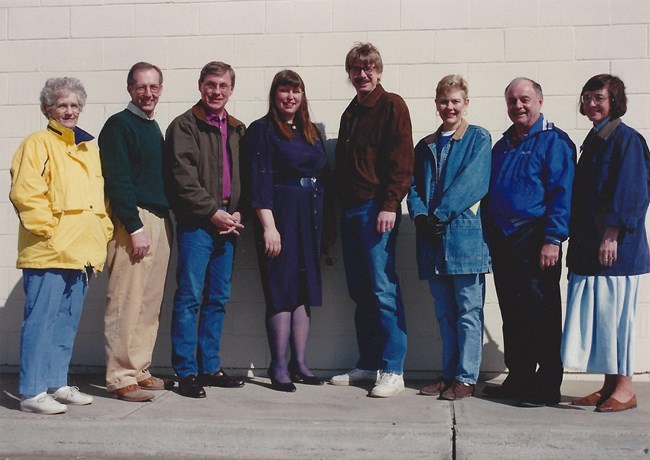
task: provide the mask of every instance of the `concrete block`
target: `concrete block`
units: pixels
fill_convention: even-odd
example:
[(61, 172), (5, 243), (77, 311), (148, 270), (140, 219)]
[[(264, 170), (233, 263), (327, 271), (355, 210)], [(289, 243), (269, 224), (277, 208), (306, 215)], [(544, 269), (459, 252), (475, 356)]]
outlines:
[(30, 39), (45, 39), (66, 38), (70, 37), (70, 15), (69, 8), (45, 7), (37, 8), (12, 8), (8, 10), (8, 27), (7, 38), (11, 40)]
[[(311, 106), (312, 101), (321, 100), (328, 100), (331, 95), (331, 88), (334, 73), (336, 78), (340, 78), (340, 68), (305, 67), (296, 69), (305, 83), (306, 93), (308, 100)], [(266, 84), (265, 98), (268, 98), (268, 91), (271, 82), (270, 78)]]
[[(0, 234), (0, 248), (2, 248), (2, 252), (3, 260), (6, 260), (9, 267), (14, 267), (18, 252), (17, 249), (17, 239), (16, 235), (12, 234)], [(9, 186), (3, 192), (9, 193)]]
[[(7, 24), (8, 12), (9, 11), (5, 8), (1, 8), (0, 11), (0, 24)], [(6, 40), (7, 38), (7, 28), (6, 26), (1, 29), (0, 30), (0, 40)]]
[(501, 136), (503, 131), (509, 127), (511, 123), (507, 115), (504, 99), (501, 97), (493, 97), (489, 98), (481, 97), (470, 97), (470, 103), (468, 110), (467, 120), (471, 123), (483, 127), (491, 132), (492, 142), (495, 143)]
[(625, 123), (634, 128), (650, 126), (650, 94), (638, 94), (632, 95), (628, 94), (628, 110), (624, 118)]
[(1, 75), (0, 76), (0, 105), (4, 105), (8, 104), (8, 76), (7, 74), (3, 74)]
[(562, 27), (552, 28), (523, 28), (509, 29), (505, 30), (505, 56), (507, 61), (565, 61), (573, 59), (575, 42), (574, 29), (567, 27)]
[(518, 27), (536, 27), (539, 23), (539, 10), (540, 0), (499, 0), (487, 2), (479, 0), (471, 0), (469, 8), (469, 21), (473, 29), (490, 28), (506, 28), (515, 25)]
[(258, 2), (266, 5), (266, 14), (264, 31), (267, 33), (307, 33), (328, 32), (332, 30), (332, 2), (329, 0), (313, 0), (309, 1), (293, 0), (287, 1)]
[[(265, 33), (265, 2), (261, 1), (251, 1), (239, 2), (231, 1), (229, 2), (213, 2), (199, 5), (199, 34), (204, 36), (209, 35), (252, 34)], [(286, 20), (282, 22), (294, 22)], [(194, 4), (193, 9), (197, 9)]]
[(557, 127), (563, 130), (567, 130), (576, 128), (577, 116), (578, 113), (577, 96), (545, 96), (542, 111), (547, 119), (555, 123)]
[[(434, 105), (432, 99), (407, 99), (407, 103), (411, 119), (412, 127), (414, 133), (425, 133), (424, 135), (431, 133), (437, 128), (440, 123), (439, 119), (436, 115), (436, 110)], [(423, 135), (419, 135), (417, 138), (418, 141)]]
[[(610, 15), (611, 9), (609, 0), (576, 0), (569, 2), (558, 0), (540, 1), (540, 25), (545, 26), (563, 26), (606, 25), (610, 24)], [(612, 4), (615, 10), (617, 5)]]
[(232, 65), (238, 67), (294, 66), (298, 66), (300, 62), (300, 44), (290, 35), (247, 35), (245, 36), (235, 36), (233, 48), (234, 52)]
[(0, 42), (0, 60), (3, 64), (3, 72), (12, 72), (35, 71), (39, 70), (41, 54), (39, 41), (28, 41), (12, 40), (10, 41), (4, 41)]
[(571, 62), (540, 62), (538, 65), (538, 77), (537, 81), (541, 84), (545, 95), (573, 95), (578, 100), (581, 89), (588, 79), (594, 75), (601, 73), (608, 73), (610, 64), (606, 61), (575, 61)]
[(268, 102), (259, 100), (261, 101), (249, 102), (239, 102), (232, 105), (231, 109), (231, 113), (247, 125), (263, 116), (268, 110)]
[(350, 100), (326, 101), (316, 101), (309, 106), (312, 112), (313, 119), (324, 125), (326, 134), (329, 140), (338, 136), (341, 115), (351, 100), (351, 97)]
[(481, 97), (498, 97), (503, 99), (504, 95), (504, 90), (511, 80), (519, 76), (523, 76), (537, 80), (537, 64), (532, 62), (522, 62), (510, 63), (506, 62), (504, 63), (477, 63), (468, 65), (468, 71), (464, 75), (468, 82), (469, 88), (470, 98)]
[(39, 72), (30, 72), (26, 73), (20, 72), (7, 74), (8, 105), (32, 105), (35, 109), (32, 114), (41, 116), (36, 120), (40, 124), (45, 118), (41, 113), (39, 100), (40, 92), (47, 79), (58, 74), (43, 74)]
[(38, 6), (42, 4), (41, 0), (3, 0), (1, 4), (3, 8), (16, 7), (29, 7)]
[[(35, 124), (33, 123), (34, 107), (32, 106), (0, 106), (0, 120), (4, 120), (4, 122), (0, 124), (0, 138), (18, 136), (23, 137), (35, 130)], [(44, 127), (44, 123), (40, 128)]]
[[(88, 70), (89, 71), (100, 69), (103, 67), (103, 58), (104, 52), (103, 45), (103, 41), (99, 39), (67, 39), (65, 40), (46, 40), (42, 42), (41, 47), (42, 47), (41, 70), (48, 72), (62, 72), (66, 74), (72, 72)], [(61, 50), (67, 48), (74, 49), (74, 53), (68, 53), (65, 59), (61, 59)]]
[[(263, 72), (258, 69), (250, 68), (243, 68), (239, 69), (235, 69), (236, 75), (236, 86), (234, 95), (239, 99), (249, 101), (259, 101), (268, 102), (268, 95), (273, 75), (269, 77), (267, 72)], [(304, 78), (301, 70), (301, 76)]]
[(168, 39), (168, 53), (169, 51), (168, 63), (169, 67), (175, 69), (196, 69), (196, 76), (195, 81), (198, 81), (199, 72), (202, 67), (209, 62), (214, 61), (222, 61), (234, 66), (233, 59), (233, 38), (229, 36), (211, 37), (174, 37)]
[(445, 76), (451, 74), (460, 74), (467, 78), (468, 70), (468, 65), (464, 63), (458, 63), (456, 64), (435, 64), (399, 65), (399, 93), (406, 98), (424, 98), (430, 100), (432, 104), (435, 97), (435, 89), (440, 79)]
[(611, 24), (630, 24), (634, 23), (647, 24), (650, 20), (650, 3), (645, 0), (619, 0), (612, 4), (611, 13)]
[[(135, 32), (135, 37), (160, 36), (190, 36), (199, 34), (199, 9), (193, 4), (160, 4), (153, 8), (148, 5), (143, 5), (137, 4), (135, 7), (135, 21), (136, 27)], [(151, 24), (156, 27), (144, 28), (137, 27), (138, 24)]]
[(647, 58), (648, 40), (648, 33), (646, 25), (638, 25), (619, 25), (607, 27), (583, 27), (575, 29), (575, 53), (574, 58), (579, 60), (586, 59), (622, 59)]
[(365, 41), (365, 37), (360, 37), (359, 33), (337, 33), (323, 34), (318, 33), (314, 34), (304, 34), (299, 36), (300, 50), (300, 66), (339, 66), (345, 77), (345, 58), (349, 50), (354, 46), (355, 42), (363, 40)]
[[(70, 9), (71, 17), (71, 36), (83, 38), (106, 37), (132, 37), (135, 32), (135, 13), (133, 5), (117, 5), (113, 6), (95, 6), (72, 8)], [(139, 22), (139, 26), (157, 30), (158, 26), (150, 22)]]
[(440, 11), (446, 11), (449, 7), (448, 1), (440, 0), (430, 0), (425, 2), (421, 0), (401, 0), (401, 30), (410, 30), (415, 29), (419, 30), (454, 29), (464, 29), (470, 27), (469, 0), (461, 0), (454, 2), (453, 9), (453, 20), (451, 16), (448, 20), (441, 20)]
[(380, 50), (384, 65), (399, 64), (419, 64), (425, 62), (435, 62), (435, 47), (436, 39), (442, 38), (434, 31), (392, 31), (388, 32), (368, 32), (368, 40), (374, 44)]
[(332, 31), (362, 31), (385, 30), (399, 30), (400, 26), (400, 0), (376, 0), (370, 8), (366, 1), (360, 0), (332, 0), (332, 9), (333, 13), (332, 26)]
[(38, 3), (42, 6), (70, 6), (91, 5), (101, 5), (108, 2), (100, 0), (42, 0)]
[[(460, 30), (438, 31), (435, 43), (436, 48), (435, 53), (437, 63), (453, 63), (458, 62), (463, 63), (504, 61), (504, 32), (500, 30), (495, 30), (485, 29), (483, 30)], [(453, 43), (453, 47), (449, 45)]]
[[(131, 99), (125, 91), (126, 73), (125, 69), (121, 70), (106, 70), (86, 71), (77, 73), (73, 76), (80, 79), (84, 85), (88, 96), (87, 104), (92, 105), (110, 103), (119, 104), (124, 103)], [(86, 107), (82, 116), (88, 115), (89, 107)]]
[(103, 62), (101, 68), (105, 70), (119, 70), (123, 71), (123, 78), (119, 81), (125, 84), (128, 71), (132, 65), (140, 61), (149, 62), (160, 67), (163, 71), (164, 77), (164, 83), (167, 83), (166, 69), (169, 65), (167, 60), (170, 53), (168, 45), (173, 39), (147, 38), (107, 38), (102, 40), (104, 51)]
[[(631, 94), (638, 93), (650, 93), (650, 82), (647, 77), (650, 73), (650, 59), (638, 59), (636, 60), (617, 60), (611, 62), (611, 73), (619, 77), (624, 81), (627, 93), (629, 99)], [(605, 70), (597, 73), (607, 73)], [(650, 6), (650, 2), (647, 4)]]

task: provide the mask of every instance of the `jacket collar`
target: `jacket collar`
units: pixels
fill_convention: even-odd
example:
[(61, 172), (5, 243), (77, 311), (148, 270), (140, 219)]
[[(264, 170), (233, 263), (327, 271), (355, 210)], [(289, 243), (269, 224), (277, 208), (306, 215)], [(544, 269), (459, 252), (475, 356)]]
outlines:
[[(555, 129), (554, 128), (554, 123), (547, 120), (542, 112), (538, 119), (524, 136), (523, 136), (514, 142), (518, 142), (536, 135), (541, 132)], [(515, 131), (515, 128), (513, 123), (503, 134), (510, 142)]]
[[(463, 117), (460, 124), (451, 138), (455, 141), (461, 140), (468, 128), (469, 124)], [(432, 140), (436, 140), (442, 135), (443, 129), (443, 125), (440, 125), (433, 135)]]
[[(203, 101), (199, 101), (192, 107), (192, 111), (196, 118), (209, 125), (214, 127), (214, 125), (210, 123), (207, 113), (202, 102)], [(226, 114), (229, 128), (236, 129), (240, 123), (226, 111)]]
[(77, 144), (90, 141), (94, 139), (94, 137), (80, 128), (76, 127), (73, 130), (62, 125), (61, 125), (53, 119), (51, 117), (48, 121), (47, 130), (62, 140), (67, 144)]
[(611, 120), (604, 126), (598, 131), (597, 136), (604, 140), (606, 140), (618, 126), (623, 121), (619, 118), (614, 118), (616, 119)]
[(382, 95), (386, 92), (383, 87), (379, 82), (374, 90), (369, 94), (360, 102), (355, 95), (355, 99), (358, 103), (360, 105), (367, 107), (374, 107)]

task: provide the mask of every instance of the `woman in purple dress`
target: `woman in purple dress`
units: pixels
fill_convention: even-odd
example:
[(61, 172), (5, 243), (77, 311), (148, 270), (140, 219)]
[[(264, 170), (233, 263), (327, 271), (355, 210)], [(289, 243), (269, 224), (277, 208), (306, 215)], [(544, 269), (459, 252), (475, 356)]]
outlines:
[[(271, 361), (268, 372), (274, 390), (290, 392), (297, 390), (292, 382), (316, 385), (324, 383), (308, 369), (305, 358), (310, 322), (310, 307), (322, 305), (322, 293), (319, 260), (323, 205), (323, 175), (327, 167), (327, 160), (323, 144), (316, 126), (310, 121), (304, 83), (296, 71), (284, 70), (276, 74), (271, 85), (268, 114), (251, 124), (247, 133), (247, 148), (252, 167), (252, 205), (257, 215), (256, 236), (260, 269), (266, 304), (266, 326), (271, 355)], [(291, 350), (291, 360), (286, 359)]]

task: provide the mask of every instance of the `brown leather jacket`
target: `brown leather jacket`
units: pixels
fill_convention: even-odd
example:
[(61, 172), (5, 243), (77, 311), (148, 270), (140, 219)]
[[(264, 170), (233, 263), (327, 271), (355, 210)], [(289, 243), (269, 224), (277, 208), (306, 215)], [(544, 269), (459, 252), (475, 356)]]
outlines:
[(410, 188), (413, 171), (414, 153), (411, 122), (407, 105), (399, 95), (386, 92), (380, 84), (361, 102), (354, 98), (342, 115), (336, 149), (336, 174), (337, 190), (344, 207), (375, 199), (381, 203), (381, 210), (395, 212)]

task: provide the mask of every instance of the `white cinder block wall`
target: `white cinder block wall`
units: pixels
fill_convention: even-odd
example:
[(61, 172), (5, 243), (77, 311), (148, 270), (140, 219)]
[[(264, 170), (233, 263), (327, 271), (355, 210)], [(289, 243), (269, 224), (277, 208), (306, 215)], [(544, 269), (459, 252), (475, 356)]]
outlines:
[[(589, 122), (577, 113), (578, 95), (583, 82), (596, 73), (609, 72), (619, 75), (628, 85), (629, 111), (624, 120), (648, 137), (650, 133), (650, 3), (646, 0), (459, 0), (452, 2), (437, 0), (238, 0), (234, 1), (162, 0), (0, 0), (0, 369), (15, 370), (19, 359), (19, 337), (24, 297), (20, 271), (15, 270), (17, 219), (8, 198), (10, 161), (22, 137), (46, 125), (38, 107), (38, 95), (47, 77), (71, 75), (82, 79), (89, 95), (79, 126), (97, 135), (107, 117), (123, 108), (129, 99), (124, 86), (128, 68), (141, 59), (159, 65), (165, 74), (164, 90), (157, 112), (162, 128), (198, 100), (197, 81), (199, 69), (211, 59), (232, 63), (237, 75), (236, 88), (228, 110), (247, 124), (266, 113), (268, 88), (274, 72), (287, 67), (298, 71), (305, 79), (313, 120), (322, 124), (331, 154), (337, 133), (339, 116), (354, 94), (343, 68), (345, 54), (356, 41), (371, 41), (381, 50), (385, 66), (382, 84), (405, 97), (411, 111), (415, 142), (438, 125), (432, 98), (437, 81), (448, 73), (461, 73), (470, 84), (469, 120), (490, 130), (495, 141), (509, 124), (502, 96), (505, 85), (520, 74), (538, 80), (545, 90), (544, 114), (568, 132), (578, 146), (589, 128)], [(269, 360), (264, 327), (264, 306), (250, 230), (246, 230), (240, 242), (223, 340), (223, 365), (240, 371), (265, 368)], [(339, 247), (334, 252), (335, 265), (323, 267), (325, 306), (314, 309), (309, 356), (310, 366), (324, 375), (354, 365), (357, 356), (353, 322), (353, 307), (347, 295)], [(405, 219), (400, 232), (398, 261), (409, 329), (409, 349), (406, 366), (409, 377), (426, 376), (440, 368), (440, 339), (427, 286), (416, 278), (413, 225)], [(104, 363), (103, 322), (105, 275), (93, 280), (73, 355), (74, 368), (100, 370)], [(489, 277), (483, 368), (484, 373), (503, 372), (501, 321), (492, 281)], [(650, 284), (643, 284), (637, 322), (636, 372), (650, 372)], [(153, 367), (170, 371), (169, 327), (175, 263), (172, 259)]]

